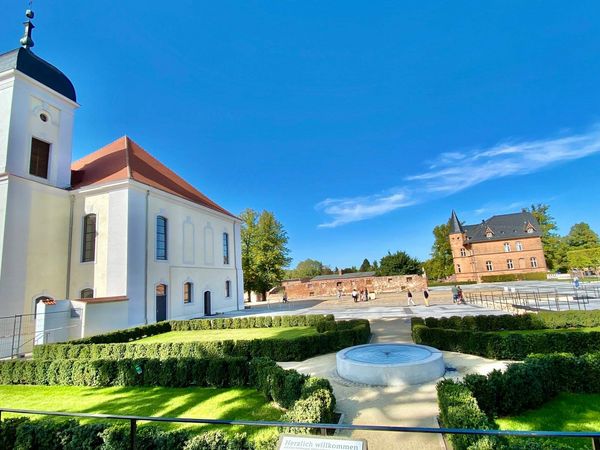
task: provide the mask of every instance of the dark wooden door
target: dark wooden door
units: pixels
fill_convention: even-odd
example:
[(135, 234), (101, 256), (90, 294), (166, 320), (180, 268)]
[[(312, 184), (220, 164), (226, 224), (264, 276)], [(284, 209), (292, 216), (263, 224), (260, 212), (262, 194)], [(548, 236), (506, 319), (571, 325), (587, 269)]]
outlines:
[(167, 286), (161, 284), (156, 287), (156, 322), (167, 320)]
[(204, 296), (204, 313), (207, 317), (208, 316), (212, 315), (211, 306), (211, 295), (210, 291), (205, 291)]

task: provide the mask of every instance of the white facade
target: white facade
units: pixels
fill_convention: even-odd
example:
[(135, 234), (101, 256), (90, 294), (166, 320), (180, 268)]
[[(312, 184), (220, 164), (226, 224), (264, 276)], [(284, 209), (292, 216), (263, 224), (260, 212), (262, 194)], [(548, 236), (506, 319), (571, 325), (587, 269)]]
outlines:
[[(130, 178), (94, 184), (71, 190), (71, 152), (74, 112), (78, 104), (16, 69), (0, 72), (0, 317), (35, 313), (39, 298), (79, 300), (84, 289), (93, 289), (93, 299), (81, 300), (87, 304), (86, 315), (93, 326), (82, 326), (82, 334), (88, 335), (113, 329), (155, 322), (157, 318), (156, 285), (166, 285), (166, 307), (159, 312), (166, 319), (182, 319), (206, 315), (205, 304), (214, 313), (243, 309), (243, 282), (240, 245), (240, 221), (235, 217)], [(49, 144), (47, 177), (31, 175), (33, 138)], [(95, 249), (92, 261), (82, 263), (84, 219), (87, 214), (96, 214)], [(156, 257), (157, 216), (167, 219), (167, 257), (163, 260)], [(228, 235), (229, 249), (228, 263), (223, 256), (223, 234)], [(191, 301), (184, 303), (184, 283), (191, 283)]]

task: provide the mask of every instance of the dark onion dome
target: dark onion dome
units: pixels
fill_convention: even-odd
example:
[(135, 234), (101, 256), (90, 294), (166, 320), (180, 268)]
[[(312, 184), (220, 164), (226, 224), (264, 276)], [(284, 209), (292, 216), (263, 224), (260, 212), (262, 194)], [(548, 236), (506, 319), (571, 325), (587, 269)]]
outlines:
[(0, 73), (4, 72), (8, 70), (15, 69), (43, 84), (73, 101), (76, 102), (76, 94), (74, 86), (68, 78), (62, 72), (52, 65), (35, 55), (31, 50), (22, 47), (0, 55)]

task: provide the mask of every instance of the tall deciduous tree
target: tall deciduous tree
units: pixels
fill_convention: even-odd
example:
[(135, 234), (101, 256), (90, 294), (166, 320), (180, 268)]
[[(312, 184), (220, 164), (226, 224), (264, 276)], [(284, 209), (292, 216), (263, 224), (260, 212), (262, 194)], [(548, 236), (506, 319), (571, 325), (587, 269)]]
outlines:
[(292, 278), (311, 278), (323, 274), (324, 265), (320, 261), (314, 260), (309, 258), (305, 260), (298, 263), (295, 269), (288, 272), (288, 276)]
[(595, 233), (587, 223), (582, 222), (573, 225), (570, 230), (569, 234), (565, 238), (565, 242), (569, 249), (567, 250), (586, 249), (600, 247), (600, 239), (597, 233)]
[(243, 222), (241, 231), (242, 249), (242, 265), (244, 273), (244, 289), (249, 293), (253, 291), (262, 293), (264, 299), (269, 289), (279, 284), (284, 277), (284, 268), (291, 262), (288, 256), (289, 252), (287, 247), (288, 237), (281, 223), (277, 221), (272, 212), (264, 211), (259, 215), (255, 210), (247, 209), (240, 215)]
[(454, 274), (454, 269), (453, 258), (449, 239), (450, 227), (449, 222), (437, 226), (433, 228), (434, 242), (431, 249), (431, 258), (424, 263), (424, 266), (428, 277), (432, 279), (440, 279)]
[(413, 258), (403, 251), (399, 251), (393, 254), (390, 253), (382, 258), (379, 264), (379, 269), (377, 274), (380, 276), (402, 275), (411, 274), (421, 274), (421, 264), (417, 259)]
[(550, 270), (566, 270), (568, 266), (566, 253), (567, 249), (559, 235), (555, 231), (557, 228), (555, 220), (549, 213), (549, 206), (545, 204), (538, 204), (524, 210), (531, 213), (536, 219), (540, 225), (541, 237), (544, 252), (547, 265)]

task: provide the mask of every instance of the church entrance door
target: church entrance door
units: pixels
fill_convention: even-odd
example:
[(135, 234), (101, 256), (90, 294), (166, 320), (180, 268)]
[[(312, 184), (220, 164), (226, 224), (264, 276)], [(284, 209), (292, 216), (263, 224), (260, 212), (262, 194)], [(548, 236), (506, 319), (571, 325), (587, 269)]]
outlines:
[(204, 315), (208, 316), (212, 315), (211, 306), (211, 292), (209, 291), (205, 291), (204, 294)]
[(167, 316), (167, 286), (163, 284), (159, 284), (156, 288), (156, 320), (157, 322), (166, 320)]

